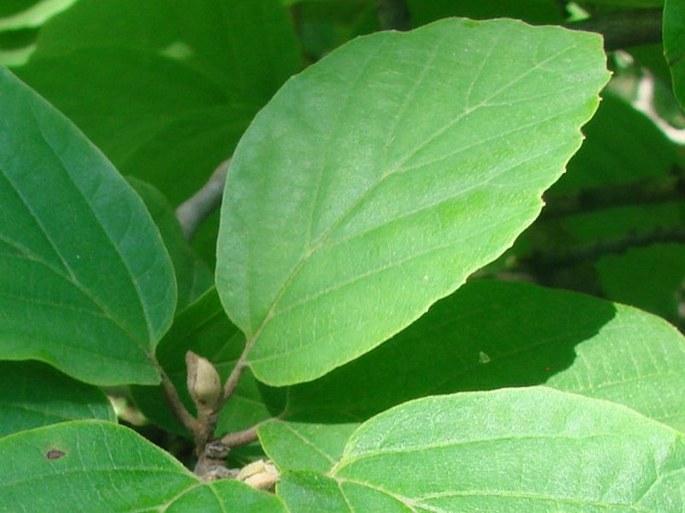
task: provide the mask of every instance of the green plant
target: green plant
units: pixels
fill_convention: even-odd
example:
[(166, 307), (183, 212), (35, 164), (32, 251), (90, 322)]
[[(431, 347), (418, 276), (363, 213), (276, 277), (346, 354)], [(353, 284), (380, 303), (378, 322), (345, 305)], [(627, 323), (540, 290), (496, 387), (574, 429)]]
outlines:
[[(11, 49), (34, 37), (24, 60), (0, 71), (0, 429), (0, 511), (293, 511), (682, 512), (685, 493), (685, 345), (680, 331), (685, 270), (681, 148), (625, 100), (648, 68), (650, 80), (672, 81), (675, 101), (683, 102), (683, 2), (591, 2), (569, 5), (558, 1), (486, 2), (207, 0), (111, 0), (64, 2), (14, 1), (0, 16)], [(606, 49), (652, 41), (663, 13), (666, 68), (651, 47), (609, 56), (616, 77), (599, 97), (609, 80)], [(377, 30), (414, 23), (417, 28), (406, 33)], [(212, 214), (225, 179), (220, 215)], [(605, 299), (559, 289), (568, 286)], [(568, 22), (568, 12), (590, 17)], [(303, 55), (315, 62), (301, 71)], [(604, 32), (601, 36), (560, 26)]]

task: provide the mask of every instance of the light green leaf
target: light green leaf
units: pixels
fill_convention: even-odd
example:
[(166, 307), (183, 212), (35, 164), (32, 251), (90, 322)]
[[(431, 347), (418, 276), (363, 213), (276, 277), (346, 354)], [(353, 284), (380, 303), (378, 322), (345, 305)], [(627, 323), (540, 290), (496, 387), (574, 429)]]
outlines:
[(95, 149), (71, 123), (5, 69), (0, 69), (0, 218), (0, 359), (38, 359), (49, 363), (77, 379), (95, 384), (155, 383), (159, 380), (156, 368), (150, 358), (158, 341), (170, 325), (176, 302), (176, 289), (172, 266), (159, 234), (141, 200), (101, 153)]
[(398, 512), (424, 511), (461, 513), (475, 511), (546, 513), (560, 511), (567, 513), (680, 513), (685, 505), (685, 441), (682, 434), (646, 418), (622, 406), (543, 388), (527, 388), (429, 397), (401, 405), (366, 422), (351, 437), (339, 462), (326, 476), (313, 473), (286, 474), (277, 489), (291, 513), (311, 511), (314, 504), (324, 504), (318, 511), (337, 512), (369, 511)]
[(256, 491), (236, 481), (202, 482), (168, 454), (129, 429), (101, 421), (74, 421), (20, 433), (0, 439), (0, 511), (22, 511), (64, 513), (88, 512), (168, 512), (180, 513), (201, 511), (207, 513), (233, 511), (257, 513), (275, 513), (284, 511), (280, 501), (272, 495)]
[(36, 52), (27, 66), (16, 69), (21, 77), (74, 121), (123, 173), (136, 176), (154, 185), (175, 205), (186, 199), (201, 186), (217, 165), (231, 154), (239, 137), (255, 114), (289, 76), (300, 68), (300, 58), (292, 23), (285, 9), (275, 0), (100, 0), (96, 2), (80, 2), (42, 27)]
[(114, 410), (104, 394), (96, 388), (73, 380), (56, 371), (47, 365), (37, 362), (0, 362), (0, 437), (21, 431), (64, 421), (89, 418), (116, 421)]
[(278, 421), (268, 422), (259, 428), (259, 439), (268, 455), (281, 469), (294, 470), (310, 470), (324, 473), (330, 470), (340, 458), (344, 447), (350, 436), (360, 423), (362, 419), (354, 419), (358, 422), (345, 422), (342, 415), (332, 413), (320, 418), (318, 424), (314, 419), (310, 419), (306, 422), (288, 421)]
[(685, 3), (681, 0), (666, 0), (664, 7), (663, 36), (665, 57), (670, 67), (673, 82), (674, 92), (680, 103), (681, 107), (685, 108)]
[(597, 94), (607, 79), (600, 39), (595, 35), (548, 27), (535, 28), (510, 19), (484, 22), (450, 19), (407, 33), (379, 33), (350, 42), (287, 83), (250, 126), (234, 156), (223, 203), (218, 252), (217, 287), (229, 316), (246, 334), (251, 351), (248, 362), (258, 379), (273, 385), (290, 384), (316, 378), (372, 349), (419, 317), (436, 300), (454, 291), (471, 273), (500, 255), (540, 212), (542, 192), (557, 179), (581, 140), (579, 127), (591, 117), (598, 103)]

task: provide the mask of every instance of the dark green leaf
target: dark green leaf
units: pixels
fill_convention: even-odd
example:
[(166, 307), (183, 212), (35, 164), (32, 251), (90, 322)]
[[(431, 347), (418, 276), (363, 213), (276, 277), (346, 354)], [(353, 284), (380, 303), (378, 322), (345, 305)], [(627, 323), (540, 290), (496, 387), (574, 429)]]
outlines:
[(101, 0), (96, 2), (80, 2), (42, 27), (36, 53), (28, 65), (17, 70), (24, 79), (74, 121), (125, 174), (131, 174), (150, 182), (176, 205), (198, 189), (218, 164), (230, 156), (238, 139), (256, 112), (300, 65), (295, 35), (286, 11), (275, 0)]
[(101, 153), (95, 149), (71, 123), (6, 70), (0, 69), (0, 274), (0, 359), (38, 359), (52, 364), (73, 377), (93, 384), (156, 383), (160, 379), (150, 358), (157, 343), (171, 323), (176, 301), (176, 289), (171, 262), (157, 230), (141, 200)]
[(113, 408), (103, 393), (94, 387), (80, 383), (67, 377), (48, 366), (38, 362), (0, 362), (0, 437), (21, 431), (55, 423), (78, 419), (99, 419), (112, 421), (116, 420)]
[(142, 181), (131, 177), (129, 181), (144, 202), (160, 232), (173, 263), (178, 287), (178, 297), (177, 312), (182, 310), (213, 286), (213, 277), (209, 268), (198, 256), (185, 238), (173, 208), (162, 194), (152, 186)]

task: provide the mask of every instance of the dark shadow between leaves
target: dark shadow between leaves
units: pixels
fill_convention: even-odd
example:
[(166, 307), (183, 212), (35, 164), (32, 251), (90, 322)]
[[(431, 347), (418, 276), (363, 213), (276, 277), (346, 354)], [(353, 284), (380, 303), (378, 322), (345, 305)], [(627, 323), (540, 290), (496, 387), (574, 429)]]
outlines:
[(334, 423), (343, 417), (360, 421), (403, 402), (428, 395), (545, 384), (551, 377), (572, 366), (577, 355), (574, 347), (596, 335), (617, 313), (612, 303), (573, 293), (552, 290), (521, 283), (480, 281), (466, 284), (454, 294), (437, 303), (418, 321), (373, 351), (316, 381), (292, 387), (290, 395), (288, 420), (308, 422)]

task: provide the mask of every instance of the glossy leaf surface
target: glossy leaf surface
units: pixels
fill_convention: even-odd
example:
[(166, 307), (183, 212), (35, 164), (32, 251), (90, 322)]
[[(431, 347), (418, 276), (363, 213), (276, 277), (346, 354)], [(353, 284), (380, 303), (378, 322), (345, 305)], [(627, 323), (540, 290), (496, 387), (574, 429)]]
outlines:
[(510, 19), (484, 22), (450, 19), (407, 33), (381, 33), (352, 41), (287, 83), (256, 119), (240, 143), (233, 160), (223, 202), (218, 254), (217, 287), (231, 320), (245, 332), (251, 348), (249, 363), (258, 379), (277, 386), (314, 379), (373, 348), (422, 315), (433, 302), (455, 290), (469, 274), (500, 255), (541, 210), (540, 194), (561, 175), (566, 162), (581, 143), (579, 128), (592, 115), (598, 103), (597, 94), (607, 78), (600, 41), (596, 36), (552, 27), (532, 27)]

